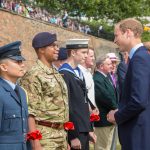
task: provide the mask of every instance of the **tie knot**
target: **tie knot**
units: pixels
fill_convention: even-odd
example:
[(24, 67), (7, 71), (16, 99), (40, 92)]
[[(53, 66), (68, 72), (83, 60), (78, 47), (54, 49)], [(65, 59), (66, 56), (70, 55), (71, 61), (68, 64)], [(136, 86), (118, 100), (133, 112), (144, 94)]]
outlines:
[(108, 80), (110, 80), (108, 74), (105, 78)]
[(18, 85), (16, 85), (14, 90), (18, 97), (19, 97), (19, 89)]
[(18, 85), (16, 85), (14, 91), (18, 91)]

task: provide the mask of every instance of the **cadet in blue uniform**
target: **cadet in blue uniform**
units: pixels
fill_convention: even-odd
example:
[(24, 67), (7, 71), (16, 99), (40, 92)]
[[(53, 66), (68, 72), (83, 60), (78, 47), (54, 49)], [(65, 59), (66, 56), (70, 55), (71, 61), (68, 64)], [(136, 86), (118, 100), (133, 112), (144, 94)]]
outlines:
[(20, 49), (21, 41), (17, 41), (1, 47), (0, 48), (0, 150), (27, 150), (26, 143), (27, 124), (28, 112), (27, 106), (26, 95), (25, 91), (18, 85), (17, 84), (17, 79), (23, 76), (25, 72), (24, 67), (23, 61), (25, 60), (21, 55)]

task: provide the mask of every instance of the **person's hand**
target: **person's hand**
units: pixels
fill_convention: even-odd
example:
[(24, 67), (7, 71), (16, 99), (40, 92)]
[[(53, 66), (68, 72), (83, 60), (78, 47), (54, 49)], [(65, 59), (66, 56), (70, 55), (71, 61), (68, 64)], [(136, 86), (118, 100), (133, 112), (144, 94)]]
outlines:
[(69, 143), (67, 146), (67, 150), (71, 150)]
[(78, 138), (74, 138), (76, 139), (71, 140), (71, 148), (76, 149), (81, 149), (81, 143), (79, 139)]
[(90, 140), (91, 142), (96, 143), (97, 139), (97, 137), (94, 132), (89, 132)]
[(32, 146), (32, 150), (43, 150), (42, 146), (41, 145), (39, 140), (32, 140), (31, 144)]
[(107, 120), (110, 122), (114, 124), (116, 124), (116, 121), (114, 115), (118, 110), (118, 109), (114, 110), (111, 110), (107, 115)]
[(96, 108), (92, 110), (92, 113), (96, 115), (99, 115), (99, 111), (97, 107)]

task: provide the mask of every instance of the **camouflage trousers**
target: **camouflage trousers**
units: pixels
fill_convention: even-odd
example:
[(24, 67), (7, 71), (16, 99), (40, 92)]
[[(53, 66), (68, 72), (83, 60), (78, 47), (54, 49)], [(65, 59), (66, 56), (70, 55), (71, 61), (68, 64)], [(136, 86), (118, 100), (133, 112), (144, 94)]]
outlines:
[(65, 130), (61, 129), (56, 129), (42, 126), (38, 125), (38, 129), (41, 131), (42, 135), (42, 140), (40, 140), (40, 142), (42, 146), (43, 149), (41, 150), (67, 150), (67, 134)]

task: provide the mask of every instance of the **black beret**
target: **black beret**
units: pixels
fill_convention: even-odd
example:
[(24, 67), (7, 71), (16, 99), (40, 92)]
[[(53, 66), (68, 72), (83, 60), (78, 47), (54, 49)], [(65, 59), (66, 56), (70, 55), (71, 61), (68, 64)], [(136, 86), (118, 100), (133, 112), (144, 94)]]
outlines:
[(10, 43), (1, 47), (0, 48), (0, 59), (11, 58), (9, 59), (18, 60), (16, 61), (20, 60), (24, 61), (25, 60), (21, 55), (21, 51), (20, 47), (21, 45), (21, 41), (16, 41), (11, 43)]
[(68, 55), (67, 54), (67, 49), (63, 47), (62, 47), (60, 48), (59, 49), (58, 60), (63, 60), (67, 59)]
[(32, 45), (34, 49), (39, 48), (41, 48), (47, 46), (51, 44), (57, 40), (56, 34), (54, 34), (47, 32), (41, 32), (37, 34), (36, 34), (33, 39), (32, 41)]

